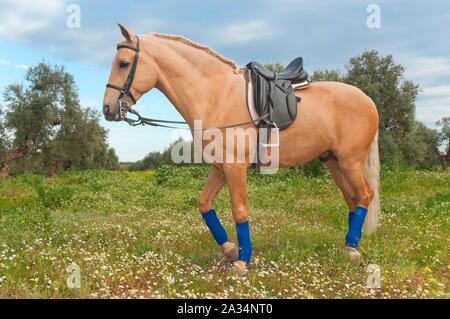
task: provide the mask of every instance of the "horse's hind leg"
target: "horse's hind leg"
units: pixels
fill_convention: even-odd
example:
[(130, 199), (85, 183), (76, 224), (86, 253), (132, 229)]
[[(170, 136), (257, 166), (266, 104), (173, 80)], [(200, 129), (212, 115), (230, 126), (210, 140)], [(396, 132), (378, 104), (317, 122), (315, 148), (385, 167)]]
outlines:
[(223, 172), (216, 166), (212, 165), (207, 181), (201, 194), (198, 201), (199, 210), (202, 215), (203, 219), (210, 230), (214, 238), (224, 254), (228, 261), (237, 261), (238, 251), (234, 244), (229, 241), (227, 234), (216, 214), (216, 213), (212, 208), (212, 202), (218, 193), (226, 183), (226, 180)]
[(348, 183), (340, 170), (338, 163), (336, 159), (330, 159), (325, 162), (325, 164), (328, 168), (332, 176), (332, 177), (336, 184), (340, 189), (343, 195), (349, 209), (349, 213), (355, 212), (356, 208), (356, 198), (355, 193), (352, 188)]
[(346, 236), (346, 249), (350, 254), (351, 258), (357, 262), (360, 258), (360, 254), (356, 252), (362, 233), (362, 229), (366, 216), (370, 201), (372, 200), (373, 192), (365, 176), (364, 169), (365, 161), (367, 157), (367, 153), (357, 156), (341, 159), (339, 159), (339, 167), (343, 176), (353, 190), (355, 195), (356, 203), (356, 209), (352, 216), (349, 216), (349, 230)]
[[(340, 189), (347, 204), (349, 210), (348, 215), (348, 226), (350, 229), (351, 225), (352, 219), (355, 213), (357, 204), (356, 196), (355, 192), (352, 187), (347, 181), (339, 167), (339, 162), (335, 159), (331, 159), (324, 162), (330, 171), (332, 177), (336, 184)], [(362, 262), (362, 256), (355, 248), (346, 246), (345, 251), (353, 262), (358, 263)]]
[(361, 158), (353, 158), (339, 161), (339, 166), (342, 173), (345, 179), (348, 183), (355, 193), (356, 205), (358, 207), (363, 207), (367, 209), (373, 196), (373, 192), (366, 177), (364, 172), (365, 156)]

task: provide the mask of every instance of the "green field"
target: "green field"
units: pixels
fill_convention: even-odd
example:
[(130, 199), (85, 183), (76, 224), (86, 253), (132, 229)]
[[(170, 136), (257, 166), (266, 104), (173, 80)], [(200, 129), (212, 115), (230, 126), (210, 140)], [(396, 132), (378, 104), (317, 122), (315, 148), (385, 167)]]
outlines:
[[(13, 177), (0, 185), (0, 297), (65, 298), (80, 297), (159, 298), (196, 297), (219, 298), (432, 298), (449, 298), (450, 180), (450, 174), (396, 169), (382, 172), (382, 209), (381, 224), (375, 235), (363, 238), (361, 248), (365, 258), (365, 265), (353, 265), (341, 251), (346, 230), (347, 210), (340, 193), (328, 175), (307, 179), (299, 170), (285, 169), (273, 176), (263, 176), (251, 171), (249, 178), (249, 200), (254, 259), (250, 272), (242, 277), (235, 276), (216, 245), (197, 211), (196, 202), (208, 172), (206, 167), (177, 168), (165, 167), (158, 170), (145, 172), (101, 171), (69, 172), (47, 180), (33, 174)], [(227, 190), (222, 190), (214, 205), (233, 241), (235, 234)], [(380, 265), (381, 269), (381, 289), (368, 289), (366, 268), (368, 263)], [(66, 268), (73, 262), (80, 266), (81, 288), (69, 289), (65, 281), (69, 275)]]

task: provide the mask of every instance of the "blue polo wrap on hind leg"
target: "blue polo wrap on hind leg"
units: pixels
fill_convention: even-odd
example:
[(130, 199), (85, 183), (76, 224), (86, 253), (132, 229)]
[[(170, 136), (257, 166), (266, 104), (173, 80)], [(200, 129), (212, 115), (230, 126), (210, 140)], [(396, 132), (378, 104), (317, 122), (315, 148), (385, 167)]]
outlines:
[(203, 219), (210, 230), (212, 234), (218, 245), (221, 245), (228, 241), (227, 233), (221, 224), (216, 214), (216, 212), (212, 209), (210, 209), (207, 213), (203, 214), (202, 215)]
[(249, 225), (248, 221), (245, 222), (236, 224), (236, 228), (239, 248), (238, 259), (239, 261), (243, 261), (247, 263), (247, 265), (250, 261), (252, 254), (252, 246), (250, 236)]
[(349, 230), (346, 236), (346, 245), (355, 248), (357, 248), (362, 235), (362, 227), (364, 223), (367, 212), (367, 209), (362, 207), (358, 207), (354, 213), (349, 213)]

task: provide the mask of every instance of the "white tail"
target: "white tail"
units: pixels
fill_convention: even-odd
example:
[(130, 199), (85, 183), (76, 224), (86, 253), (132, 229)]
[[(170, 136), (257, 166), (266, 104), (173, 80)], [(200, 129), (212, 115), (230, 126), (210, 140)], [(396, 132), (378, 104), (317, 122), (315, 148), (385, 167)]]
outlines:
[(365, 169), (365, 175), (373, 192), (373, 197), (369, 205), (368, 209), (368, 213), (365, 220), (364, 226), (364, 230), (368, 235), (372, 234), (376, 230), (379, 216), (380, 212), (380, 164), (378, 142), (378, 131), (374, 138), (370, 147), (368, 158), (366, 162)]

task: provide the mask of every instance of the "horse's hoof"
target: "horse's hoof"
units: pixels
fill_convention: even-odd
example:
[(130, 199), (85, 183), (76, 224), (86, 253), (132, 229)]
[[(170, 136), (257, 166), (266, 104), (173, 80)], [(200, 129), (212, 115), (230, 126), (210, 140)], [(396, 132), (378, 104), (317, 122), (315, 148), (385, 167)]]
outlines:
[(355, 248), (347, 246), (344, 249), (344, 253), (346, 253), (349, 257), (352, 262), (356, 264), (362, 264), (363, 262), (363, 257), (361, 253)]
[(230, 242), (225, 242), (225, 243), (221, 245), (221, 249), (225, 257), (228, 262), (233, 262), (237, 261), (238, 257), (238, 250), (234, 243)]
[(238, 275), (243, 275), (247, 273), (247, 267), (245, 262), (240, 260), (235, 262), (234, 261), (232, 269), (234, 273)]

